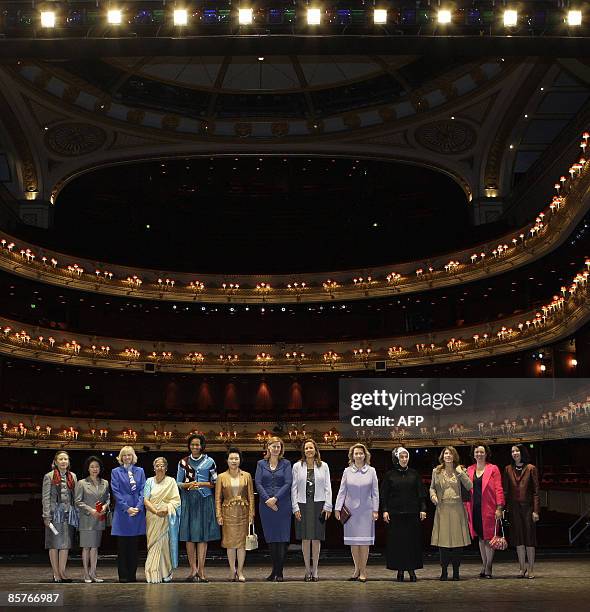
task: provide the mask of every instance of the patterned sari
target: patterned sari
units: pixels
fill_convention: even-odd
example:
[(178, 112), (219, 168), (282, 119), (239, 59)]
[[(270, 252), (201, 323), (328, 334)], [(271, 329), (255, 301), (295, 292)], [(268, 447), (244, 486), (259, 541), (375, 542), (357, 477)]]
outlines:
[(148, 500), (159, 510), (167, 509), (167, 516), (161, 517), (151, 512), (146, 512), (147, 557), (145, 567), (145, 574), (147, 583), (158, 583), (171, 580), (173, 569), (178, 566), (178, 532), (180, 521), (181, 502), (177, 484), (173, 478), (167, 476), (158, 484), (153, 476), (146, 481), (144, 492), (144, 498)]

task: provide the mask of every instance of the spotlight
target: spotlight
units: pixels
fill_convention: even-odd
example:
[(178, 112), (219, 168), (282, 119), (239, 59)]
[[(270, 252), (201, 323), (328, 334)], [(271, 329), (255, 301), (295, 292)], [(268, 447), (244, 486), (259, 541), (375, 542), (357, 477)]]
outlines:
[(452, 15), (450, 10), (446, 9), (442, 9), (438, 11), (438, 23), (442, 25), (450, 24), (452, 20)]
[(375, 9), (374, 12), (374, 24), (386, 24), (387, 22), (387, 9)]
[(319, 25), (321, 22), (321, 12), (319, 8), (307, 8), (307, 21), (308, 25)]
[(117, 9), (110, 9), (107, 13), (107, 20), (109, 24), (114, 25), (120, 25), (122, 22), (122, 14), (121, 10)]
[(582, 14), (581, 10), (569, 10), (567, 16), (567, 24), (570, 26), (580, 26), (582, 23)]
[(41, 26), (45, 28), (51, 28), (55, 27), (56, 16), (54, 11), (42, 11), (40, 14)]
[(174, 9), (173, 18), (175, 26), (186, 26), (188, 23), (188, 11), (185, 9)]
[(518, 14), (516, 10), (509, 9), (504, 11), (503, 20), (504, 26), (509, 27), (516, 26), (517, 24)]
[(240, 25), (248, 25), (252, 24), (253, 18), (253, 8), (238, 8), (238, 20)]

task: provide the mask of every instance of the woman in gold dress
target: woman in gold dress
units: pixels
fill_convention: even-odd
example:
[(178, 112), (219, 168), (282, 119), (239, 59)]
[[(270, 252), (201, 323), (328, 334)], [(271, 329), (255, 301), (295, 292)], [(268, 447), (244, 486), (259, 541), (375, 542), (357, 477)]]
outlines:
[(230, 448), (226, 455), (228, 470), (218, 476), (215, 491), (215, 502), (217, 523), (222, 527), (222, 539), (221, 546), (227, 549), (227, 554), (230, 570), (230, 581), (245, 582), (243, 567), (246, 553), (245, 544), (249, 529), (249, 525), (254, 521), (255, 506), (254, 501), (253, 482), (250, 474), (241, 470), (240, 466), (242, 459), (241, 451), (236, 448)]

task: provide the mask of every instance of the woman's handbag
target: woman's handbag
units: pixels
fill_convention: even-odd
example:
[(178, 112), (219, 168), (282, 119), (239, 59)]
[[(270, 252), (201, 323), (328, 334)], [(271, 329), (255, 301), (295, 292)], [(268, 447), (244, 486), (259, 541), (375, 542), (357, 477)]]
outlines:
[(246, 537), (245, 546), (246, 551), (256, 550), (258, 547), (258, 538), (255, 532), (253, 523), (249, 523), (249, 532)]
[[(490, 547), (494, 550), (506, 550), (508, 546), (507, 540), (505, 536), (504, 529), (501, 519), (496, 519), (494, 529), (494, 536), (490, 539), (489, 543)], [(497, 535), (497, 529), (499, 523), (502, 536)]]
[(340, 511), (340, 524), (345, 525), (348, 520), (349, 520), (351, 516), (351, 512), (349, 510), (346, 506), (347, 505), (343, 505), (341, 510)]

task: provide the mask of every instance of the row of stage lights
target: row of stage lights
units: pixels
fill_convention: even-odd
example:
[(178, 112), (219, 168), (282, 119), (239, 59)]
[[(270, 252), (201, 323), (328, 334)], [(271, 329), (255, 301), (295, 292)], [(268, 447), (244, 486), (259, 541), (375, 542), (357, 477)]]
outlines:
[[(48, 29), (58, 27), (58, 12), (51, 10), (41, 10), (40, 15), (40, 22), (42, 27)], [(185, 8), (174, 8), (172, 12), (172, 19), (174, 26), (184, 27), (189, 25), (191, 13)], [(319, 7), (309, 7), (305, 9), (307, 25), (312, 26), (318, 26), (322, 24), (323, 9)], [(254, 8), (246, 7), (237, 9), (237, 15), (238, 23), (242, 26), (253, 25), (255, 20)], [(571, 27), (577, 27), (582, 25), (583, 15), (580, 9), (571, 9), (564, 13), (563, 22)], [(106, 14), (106, 22), (113, 26), (120, 26), (124, 24), (124, 11), (120, 9), (109, 9)], [(517, 26), (519, 22), (519, 12), (515, 9), (504, 9), (503, 14), (503, 25), (507, 28), (512, 28)], [(450, 26), (453, 22), (453, 11), (448, 8), (440, 8), (436, 13), (436, 22), (442, 26)], [(372, 13), (374, 25), (388, 25), (390, 11), (385, 8), (373, 8)]]

